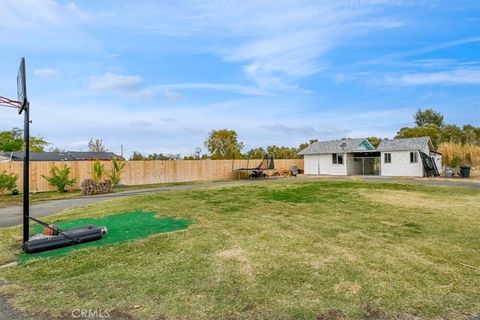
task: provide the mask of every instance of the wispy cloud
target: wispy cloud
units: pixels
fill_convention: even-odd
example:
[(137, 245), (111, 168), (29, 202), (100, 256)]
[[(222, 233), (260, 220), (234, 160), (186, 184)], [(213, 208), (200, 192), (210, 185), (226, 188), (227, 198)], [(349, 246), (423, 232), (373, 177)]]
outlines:
[(349, 130), (344, 128), (339, 128), (332, 126), (326, 126), (323, 124), (317, 128), (313, 126), (309, 125), (289, 125), (282, 123), (275, 123), (275, 124), (263, 126), (263, 128), (270, 132), (274, 134), (288, 135), (291, 136), (310, 137), (315, 138), (315, 137), (338, 136), (345, 135)]
[(368, 61), (367, 63), (383, 63), (390, 60), (397, 60), (403, 58), (409, 57), (416, 56), (448, 48), (467, 44), (480, 42), (480, 35), (475, 37), (470, 37), (444, 42), (422, 47), (417, 49), (399, 52), (391, 54)]
[(173, 101), (178, 101), (182, 99), (183, 99), (184, 96), (181, 94), (170, 90), (166, 90), (163, 94), (163, 96), (166, 100)]
[(142, 82), (142, 78), (140, 76), (126, 75), (118, 75), (110, 73), (106, 73), (98, 76), (93, 76), (90, 78), (89, 87), (92, 90), (96, 90), (100, 91), (102, 90), (113, 91), (117, 91), (132, 90), (137, 89)]
[(46, 30), (50, 27), (67, 27), (79, 23), (85, 23), (89, 21), (88, 15), (77, 7), (73, 2), (61, 3), (51, 0), (35, 1), (37, 0), (3, 0), (1, 4), (2, 13), (1, 15), (0, 24), (8, 27), (26, 30), (30, 29), (35, 31)]
[[(398, 1), (376, 1), (364, 2), (360, 5), (350, 1), (322, 1), (321, 4), (307, 1), (293, 2), (276, 2), (273, 6), (271, 1), (244, 2), (240, 5), (233, 2), (180, 2), (167, 5), (151, 2), (142, 6), (142, 23), (138, 25), (139, 6), (124, 4), (117, 7), (114, 20), (110, 19), (108, 14), (102, 15), (104, 23), (114, 25), (119, 28), (127, 26), (140, 32), (160, 34), (169, 37), (182, 35), (205, 37), (201, 47), (194, 49), (216, 54), (228, 62), (240, 63), (245, 77), (260, 89), (241, 88), (230, 85), (231, 89), (248, 94), (259, 92), (284, 92), (299, 91), (298, 80), (316, 74), (328, 67), (328, 62), (323, 58), (326, 54), (346, 41), (363, 37), (374, 31), (402, 26), (401, 20), (385, 17), (379, 18), (376, 14), (381, 6), (397, 5)], [(213, 85), (205, 85), (204, 89), (215, 90)], [(221, 90), (226, 90), (224, 85)]]
[(58, 72), (56, 69), (52, 68), (44, 68), (40, 69), (35, 69), (34, 71), (34, 75), (40, 78), (45, 79), (50, 79), (57, 78), (58, 76)]
[(379, 80), (386, 84), (391, 85), (403, 85), (407, 86), (430, 85), (480, 85), (480, 69), (459, 69), (457, 70), (452, 70), (439, 72), (423, 73), (414, 73), (402, 75), (398, 75), (386, 76), (384, 80)]
[(260, 96), (269, 94), (264, 90), (254, 86), (248, 86), (236, 84), (220, 83), (176, 83), (172, 84), (164, 84), (154, 85), (152, 89), (169, 92), (171, 90), (205, 90), (226, 91), (240, 93), (245, 95)]
[(26, 49), (34, 51), (47, 52), (54, 50), (57, 55), (64, 52), (75, 52), (77, 53), (86, 51), (91, 52), (98, 51), (102, 46), (96, 37), (85, 29), (92, 22), (88, 13), (80, 9), (78, 5), (70, 1), (68, 2), (49, 0), (38, 1), (34, 0), (2, 0), (0, 3), (0, 41), (6, 43), (10, 46), (15, 46), (17, 50), (22, 49)]

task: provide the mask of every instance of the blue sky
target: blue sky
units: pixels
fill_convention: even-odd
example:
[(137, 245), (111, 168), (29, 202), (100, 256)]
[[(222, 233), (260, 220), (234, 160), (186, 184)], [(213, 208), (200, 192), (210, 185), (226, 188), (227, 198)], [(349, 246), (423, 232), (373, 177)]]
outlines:
[[(32, 133), (44, 136), (54, 146), (70, 150), (86, 150), (89, 138), (101, 138), (110, 150), (119, 152), (121, 143), (127, 155), (133, 151), (191, 154), (202, 145), (210, 129), (235, 128), (247, 149), (272, 144), (293, 146), (312, 138), (323, 140), (346, 137), (380, 136), (392, 138), (400, 127), (413, 125), (412, 114), (419, 108), (431, 107), (442, 112), (449, 123), (480, 125), (480, 2), (476, 1), (297, 1), (205, 1), (38, 1), (0, 0), (0, 95), (12, 97), (16, 96), (16, 75), (20, 58), (25, 55), (27, 61), (28, 93), (32, 108)], [(22, 119), (13, 110), (3, 109), (0, 113), (0, 130), (22, 126)]]

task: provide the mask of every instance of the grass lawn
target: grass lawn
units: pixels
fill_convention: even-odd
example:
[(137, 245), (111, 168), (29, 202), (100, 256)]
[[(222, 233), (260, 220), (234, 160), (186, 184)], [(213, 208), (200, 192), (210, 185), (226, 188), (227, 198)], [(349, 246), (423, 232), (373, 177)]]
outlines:
[[(31, 205), (40, 202), (56, 200), (81, 197), (81, 191), (76, 189), (77, 190), (71, 190), (67, 192), (62, 193), (55, 191), (31, 193), (30, 198)], [(115, 187), (113, 190), (114, 193), (125, 191), (154, 188), (170, 186), (191, 184), (195, 184), (197, 182), (174, 182), (172, 183), (164, 183), (141, 185), (129, 186)], [(17, 195), (8, 195), (0, 196), (0, 208), (15, 206), (22, 206), (23, 196), (24, 195), (21, 194)]]
[[(32, 313), (62, 318), (71, 316), (72, 309), (108, 309), (112, 314), (139, 319), (200, 319), (204, 318), (239, 319), (273, 319), (424, 318), (462, 318), (480, 312), (480, 190), (373, 182), (345, 181), (303, 181), (279, 180), (254, 182), (249, 185), (151, 194), (116, 200), (50, 217), (49, 221), (97, 217), (132, 211), (156, 212), (160, 215), (190, 220), (192, 224), (183, 231), (159, 234), (137, 241), (102, 247), (90, 247), (73, 251), (69, 255), (29, 262), (20, 266), (0, 269), (0, 275), (8, 284), (0, 288), (0, 293), (7, 295), (14, 306)], [(20, 228), (0, 229), (0, 261), (12, 261), (19, 253)]]

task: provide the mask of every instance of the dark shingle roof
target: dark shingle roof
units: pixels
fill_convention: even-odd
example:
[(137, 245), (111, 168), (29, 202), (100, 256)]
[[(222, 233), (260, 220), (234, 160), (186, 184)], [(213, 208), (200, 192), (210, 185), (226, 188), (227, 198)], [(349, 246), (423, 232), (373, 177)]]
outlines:
[(66, 152), (71, 155), (75, 160), (111, 160), (114, 155), (118, 158), (121, 158), (117, 156), (112, 152), (91, 152), (71, 151)]
[[(68, 161), (75, 160), (72, 156), (66, 153), (46, 152), (30, 152), (30, 160), (33, 161)], [(7, 155), (11, 155), (11, 159), (14, 161), (22, 161), (24, 157), (24, 152), (10, 152), (12, 153), (7, 153)]]
[(419, 137), (417, 138), (407, 138), (388, 140), (382, 140), (380, 144), (377, 149), (379, 151), (405, 151), (412, 150), (429, 149), (427, 150), (433, 149), (433, 145), (432, 145), (430, 137)]
[(374, 148), (367, 139), (363, 138), (358, 139), (347, 139), (328, 141), (322, 141), (316, 142), (312, 144), (303, 150), (299, 153), (300, 155), (319, 154), (331, 153), (352, 152), (374, 150)]

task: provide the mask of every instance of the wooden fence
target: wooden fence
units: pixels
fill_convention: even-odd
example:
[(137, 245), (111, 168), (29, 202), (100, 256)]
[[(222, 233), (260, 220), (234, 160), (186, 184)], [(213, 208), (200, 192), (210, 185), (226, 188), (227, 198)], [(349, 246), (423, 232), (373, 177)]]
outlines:
[[(121, 184), (128, 185), (138, 185), (160, 183), (211, 180), (232, 179), (237, 177), (233, 169), (245, 167), (255, 167), (261, 160), (249, 160), (248, 165), (246, 160), (165, 160), (151, 160), (149, 161), (125, 161), (126, 164), (121, 173)], [(74, 188), (79, 190), (81, 182), (85, 179), (92, 178), (93, 165), (93, 161), (66, 161), (62, 162), (40, 161), (30, 162), (30, 192), (37, 192), (52, 191), (56, 189), (49, 185), (42, 175), (49, 176), (51, 168), (55, 166), (62, 168), (65, 164), (71, 168), (71, 178), (76, 178), (77, 182)], [(17, 185), (19, 190), (22, 191), (23, 179), (23, 162), (6, 162), (0, 163), (0, 172), (6, 171), (9, 173), (14, 173), (18, 175)], [(276, 169), (289, 169), (291, 164), (296, 164), (299, 169), (303, 169), (303, 159), (279, 159), (274, 161)], [(111, 167), (111, 161), (103, 161), (107, 174)]]

